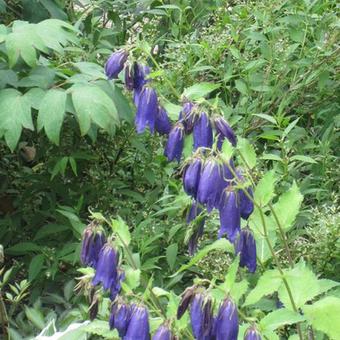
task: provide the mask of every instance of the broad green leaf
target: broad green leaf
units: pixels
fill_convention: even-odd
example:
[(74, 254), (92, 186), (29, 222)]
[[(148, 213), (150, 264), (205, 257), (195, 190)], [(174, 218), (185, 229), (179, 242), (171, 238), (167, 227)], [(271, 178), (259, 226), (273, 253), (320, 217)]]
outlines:
[(233, 299), (237, 305), (242, 296), (246, 293), (248, 289), (249, 283), (246, 279), (243, 279), (243, 280), (239, 282), (235, 282), (230, 291), (230, 295), (234, 298)]
[(274, 311), (266, 315), (260, 322), (261, 329), (265, 331), (273, 331), (281, 326), (294, 324), (305, 320), (305, 317), (296, 312), (294, 312), (285, 308), (283, 308)]
[(171, 270), (173, 269), (176, 261), (178, 250), (178, 244), (176, 243), (172, 243), (174, 244), (169, 245), (166, 250), (166, 259), (169, 266)]
[(45, 257), (44, 256), (43, 254), (39, 254), (35, 256), (34, 256), (31, 261), (29, 266), (28, 273), (28, 279), (29, 281), (33, 281), (37, 276), (40, 272), (43, 266)]
[(41, 103), (38, 115), (37, 124), (38, 130), (44, 129), (48, 138), (57, 145), (59, 145), (59, 141), (60, 131), (64, 118), (66, 104), (66, 100), (67, 96), (65, 91), (56, 89), (50, 89), (45, 95)]
[[(292, 227), (296, 217), (300, 209), (301, 204), (303, 199), (303, 195), (300, 192), (298, 187), (296, 183), (294, 182), (290, 189), (281, 195), (278, 200), (273, 206), (273, 208), (282, 228), (287, 231)], [(272, 216), (273, 223), (277, 223), (276, 222), (273, 216)]]
[(328, 335), (332, 339), (340, 339), (340, 324), (339, 320), (340, 310), (340, 299), (332, 296), (329, 296), (310, 305), (307, 305), (302, 308), (305, 315), (310, 324), (317, 330), (323, 332)]
[(41, 247), (35, 243), (31, 242), (20, 242), (22, 243), (18, 243), (11, 247), (7, 249), (6, 248), (6, 253), (12, 255), (24, 255), (31, 252), (41, 251)]
[(27, 319), (31, 321), (37, 328), (41, 330), (44, 328), (45, 324), (44, 316), (40, 310), (32, 308), (25, 306), (25, 312)]
[(31, 113), (31, 109), (29, 100), (19, 92), (13, 89), (5, 89), (0, 91), (0, 131), (2, 131), (5, 138), (7, 144), (12, 151), (14, 150), (19, 140), (21, 134), (22, 128), (26, 128), (32, 130), (34, 129)]
[(340, 286), (340, 283), (338, 282), (327, 279), (319, 279), (318, 281), (319, 289), (318, 294), (321, 294), (328, 291), (329, 290), (335, 287), (336, 287)]
[(282, 162), (283, 161), (281, 157), (275, 154), (263, 154), (261, 157), (261, 159), (268, 160), (273, 160)]
[(248, 88), (246, 84), (243, 80), (239, 79), (235, 81), (235, 86), (238, 91), (242, 94), (244, 95), (248, 95)]
[(131, 236), (128, 225), (120, 218), (116, 219), (118, 220), (111, 220), (111, 225), (113, 232), (117, 234), (119, 241), (122, 243), (123, 247), (129, 245), (131, 241)]
[(237, 146), (241, 155), (242, 155), (241, 159), (242, 163), (244, 160), (250, 169), (251, 168), (255, 167), (256, 163), (256, 154), (254, 148), (247, 139), (243, 138), (239, 138), (238, 140), (238, 144)]
[(196, 100), (202, 98), (206, 96), (211, 92), (219, 88), (220, 84), (209, 83), (207, 82), (202, 82), (185, 89), (182, 95), (185, 98), (192, 100)]
[(314, 164), (318, 162), (316, 161), (312, 158), (308, 156), (302, 155), (295, 155), (291, 157), (290, 156), (290, 161), (292, 161), (296, 160), (301, 161), (307, 163), (312, 163)]
[(285, 138), (295, 126), (298, 122), (300, 118), (300, 117), (296, 119), (287, 126), (283, 132), (282, 137)]
[(268, 270), (262, 274), (256, 286), (248, 295), (245, 301), (244, 306), (247, 306), (255, 303), (259, 301), (263, 296), (271, 294), (278, 290), (282, 282), (282, 280), (280, 274), (277, 270)]
[(259, 114), (252, 114), (255, 116), (259, 117), (268, 121), (274, 124), (275, 125), (277, 125), (277, 123), (274, 117), (271, 116), (266, 114), (261, 114), (261, 113)]
[(239, 267), (239, 256), (237, 256), (229, 267), (228, 270), (228, 271), (223, 284), (219, 287), (223, 290), (227, 292), (230, 291), (234, 284), (235, 283), (237, 271)]
[(210, 251), (220, 249), (220, 250), (224, 250), (229, 252), (233, 252), (234, 248), (228, 240), (224, 239), (218, 239), (220, 240), (216, 240), (213, 244), (208, 245), (199, 251), (197, 253), (189, 262), (188, 264), (182, 265), (178, 271), (170, 277), (173, 277), (177, 275), (183, 271), (186, 270), (194, 265), (208, 254)]
[(125, 278), (124, 282), (128, 285), (131, 290), (135, 289), (135, 288), (139, 287), (140, 283), (140, 276), (141, 272), (140, 269), (136, 269), (128, 268), (129, 269), (125, 270)]
[[(308, 268), (306, 266), (304, 262), (300, 261), (294, 268), (286, 271), (284, 275), (290, 288), (295, 304), (297, 308), (301, 308), (304, 304), (312, 299), (319, 294), (319, 284), (316, 275)], [(285, 305), (285, 307), (292, 310), (293, 308), (286, 288), (283, 283), (278, 291), (279, 298), (281, 302)]]
[(274, 196), (275, 183), (277, 179), (275, 175), (275, 171), (274, 170), (270, 170), (261, 179), (256, 187), (254, 195), (254, 200), (262, 207), (263, 207), (270, 202), (270, 201)]
[(73, 105), (75, 109), (82, 135), (84, 135), (89, 131), (92, 122), (105, 130), (110, 133), (119, 122), (117, 111), (113, 102), (107, 94), (97, 86), (93, 86), (86, 84), (82, 85), (76, 85), (71, 88)]
[(168, 101), (164, 100), (163, 102), (162, 100), (162, 104), (164, 108), (167, 112), (171, 120), (177, 120), (179, 116), (179, 114), (182, 109), (182, 107), (178, 105), (172, 103)]

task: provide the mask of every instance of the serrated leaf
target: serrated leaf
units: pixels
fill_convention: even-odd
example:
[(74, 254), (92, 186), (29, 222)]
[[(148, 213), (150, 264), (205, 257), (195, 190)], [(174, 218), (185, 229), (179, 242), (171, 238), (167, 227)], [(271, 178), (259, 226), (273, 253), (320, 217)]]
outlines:
[(44, 129), (48, 138), (57, 145), (59, 145), (59, 139), (61, 127), (64, 119), (65, 110), (66, 106), (66, 100), (67, 96), (65, 91), (56, 89), (50, 89), (45, 95), (41, 103), (38, 115), (37, 124), (38, 130)]
[(250, 143), (247, 139), (243, 138), (239, 138), (237, 148), (238, 146), (239, 151), (243, 158), (241, 159), (242, 163), (244, 160), (249, 167), (249, 168), (253, 168), (256, 164), (256, 155), (254, 147)]
[(191, 100), (196, 100), (200, 98), (202, 98), (206, 96), (211, 92), (219, 88), (221, 84), (216, 84), (205, 82), (201, 82), (203, 83), (194, 84), (194, 85), (190, 87), (185, 89), (182, 95), (184, 97)]
[(264, 331), (273, 331), (278, 328), (285, 325), (289, 325), (304, 321), (305, 317), (296, 312), (294, 312), (285, 308), (283, 308), (272, 312), (266, 315), (260, 322), (261, 329)]
[(124, 282), (128, 285), (131, 290), (135, 289), (135, 288), (139, 287), (140, 283), (140, 276), (141, 272), (140, 269), (136, 269), (128, 268), (129, 269), (125, 270), (125, 278)]
[(330, 296), (311, 304), (313, 305), (307, 305), (303, 307), (303, 311), (307, 318), (310, 324), (317, 330), (323, 332), (328, 335), (332, 339), (339, 339), (340, 331), (339, 314), (340, 316), (340, 299), (335, 297)]
[(82, 136), (84, 135), (89, 131), (92, 122), (105, 130), (110, 133), (119, 122), (119, 120), (116, 108), (110, 97), (101, 89), (97, 86), (92, 86), (87, 84), (85, 85), (79, 85), (73, 86), (71, 90), (72, 94), (72, 99), (78, 120)]
[(131, 240), (131, 236), (128, 225), (120, 218), (116, 220), (111, 220), (111, 225), (113, 232), (117, 234), (118, 236), (118, 238), (122, 244), (127, 246), (130, 244)]
[(275, 175), (275, 174), (274, 170), (270, 170), (264, 175), (257, 185), (255, 189), (254, 196), (254, 200), (262, 207), (263, 207), (270, 202), (270, 201), (274, 196), (275, 183), (277, 179)]

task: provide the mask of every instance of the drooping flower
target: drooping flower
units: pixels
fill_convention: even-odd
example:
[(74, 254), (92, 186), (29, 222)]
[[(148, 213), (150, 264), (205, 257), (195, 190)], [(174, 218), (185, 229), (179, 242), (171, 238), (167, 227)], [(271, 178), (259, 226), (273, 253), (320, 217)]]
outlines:
[(243, 228), (241, 231), (239, 236), (235, 244), (235, 250), (236, 254), (240, 254), (240, 267), (248, 267), (249, 272), (254, 273), (256, 270), (256, 243), (252, 231), (248, 228)]
[(119, 50), (119, 51), (113, 53), (108, 59), (105, 65), (105, 73), (109, 80), (110, 79), (115, 79), (117, 78), (119, 73), (121, 72), (128, 57), (128, 55), (127, 51), (123, 50)]
[(131, 315), (131, 310), (130, 306), (120, 301), (115, 303), (114, 303), (111, 308), (110, 318), (109, 321), (109, 325), (111, 330), (115, 328), (118, 332), (120, 336), (120, 337), (124, 337), (126, 333), (130, 321)]
[(215, 327), (216, 335), (216, 340), (237, 340), (239, 327), (238, 322), (238, 316), (237, 307), (233, 301), (228, 297), (223, 302), (219, 309), (218, 315), (217, 315)]
[(148, 81), (146, 78), (150, 73), (150, 69), (148, 66), (139, 64), (140, 63), (134, 63), (133, 70), (133, 75), (134, 83), (133, 88), (137, 90), (141, 89)]
[(110, 289), (110, 288), (117, 283), (118, 275), (118, 269), (119, 255), (117, 251), (113, 247), (110, 243), (106, 243), (102, 248), (99, 254), (96, 268), (96, 272), (94, 277), (92, 281), (93, 285), (98, 285), (96, 284), (102, 283), (104, 290)]
[(209, 117), (208, 116), (205, 112), (202, 112), (196, 120), (195, 120), (193, 129), (194, 149), (195, 150), (200, 147), (202, 147), (211, 148), (211, 147), (213, 143), (213, 136), (212, 129)]
[(136, 115), (135, 122), (137, 133), (142, 133), (145, 129), (148, 125), (153, 134), (155, 125), (156, 118), (158, 111), (158, 102), (157, 95), (154, 89), (148, 87), (144, 87), (141, 92), (139, 96)]
[(233, 189), (229, 187), (223, 191), (220, 202), (219, 207), (220, 223), (220, 227), (218, 235), (219, 238), (226, 236), (232, 242), (234, 242), (240, 230), (240, 209), (237, 194)]
[[(253, 191), (251, 187), (250, 186), (244, 189), (240, 189), (238, 193), (239, 197), (240, 207), (240, 212), (241, 216), (243, 219), (247, 220), (252, 213), (254, 209), (254, 204), (252, 200), (249, 198), (253, 198)], [(242, 171), (239, 167), (236, 171), (237, 176), (240, 182), (244, 184), (245, 180), (243, 176)], [(246, 190), (248, 194), (248, 195), (243, 191)]]
[(128, 90), (131, 91), (134, 89), (134, 69), (132, 65), (131, 64), (127, 64), (125, 67), (125, 85)]
[[(188, 247), (189, 255), (191, 256), (196, 252), (197, 248), (197, 244), (199, 239), (203, 234), (204, 229), (205, 217), (201, 216), (199, 218), (198, 216), (201, 214), (202, 210), (198, 205), (197, 202), (193, 202), (191, 206), (186, 220), (188, 225), (189, 224), (193, 221), (195, 221), (194, 230), (188, 241)], [(198, 217), (198, 219), (196, 221), (197, 216)]]
[(169, 133), (171, 129), (171, 122), (166, 111), (163, 107), (159, 107), (156, 117), (155, 123), (155, 127), (156, 131), (160, 134), (164, 134), (165, 135), (169, 134)]
[(191, 162), (186, 168), (183, 175), (183, 187), (186, 193), (194, 198), (196, 198), (199, 183), (200, 179), (202, 164), (202, 162), (200, 158), (194, 158)]
[(159, 326), (152, 338), (152, 340), (171, 340), (173, 339), (172, 334), (167, 324), (168, 323), (163, 323), (163, 324)]
[(100, 251), (106, 241), (104, 233), (102, 229), (98, 229), (95, 224), (91, 223), (84, 231), (82, 244), (81, 255), (81, 261), (83, 265), (91, 266), (91, 267), (95, 268), (97, 264)]
[(182, 123), (178, 122), (171, 130), (169, 134), (168, 140), (165, 149), (164, 154), (168, 159), (169, 161), (173, 161), (175, 158), (179, 163), (182, 154), (184, 143), (184, 128)]
[(229, 125), (224, 118), (220, 116), (216, 116), (215, 118), (214, 116), (214, 123), (216, 131), (216, 133), (218, 137), (218, 141), (217, 146), (219, 150), (221, 149), (224, 139), (228, 139), (230, 143), (235, 147), (237, 143), (237, 139), (235, 134), (233, 130)]
[(179, 117), (179, 121), (181, 121), (183, 123), (185, 130), (186, 133), (188, 134), (192, 132), (194, 124), (195, 118), (193, 111), (193, 108), (196, 106), (191, 102), (185, 102), (183, 105), (182, 109), (180, 112)]
[(184, 292), (182, 293), (181, 300), (178, 306), (177, 314), (177, 318), (178, 320), (183, 316), (191, 302), (194, 296), (195, 290), (195, 286), (186, 288)]
[(204, 164), (201, 174), (198, 187), (197, 194), (197, 199), (199, 203), (206, 205), (209, 213), (215, 206), (216, 208), (220, 198), (222, 189), (223, 179), (223, 174), (222, 169), (220, 165), (214, 158), (209, 158)]
[(117, 279), (110, 288), (110, 298), (113, 302), (119, 293), (121, 289), (121, 282), (124, 281), (125, 277), (125, 273), (122, 271), (118, 274), (118, 278)]
[(144, 340), (150, 340), (149, 327), (148, 312), (146, 308), (142, 306), (133, 306), (131, 313), (131, 316), (124, 340), (137, 340), (135, 339)]
[(260, 340), (262, 339), (260, 334), (256, 328), (255, 326), (250, 326), (246, 331), (244, 335), (244, 340)]

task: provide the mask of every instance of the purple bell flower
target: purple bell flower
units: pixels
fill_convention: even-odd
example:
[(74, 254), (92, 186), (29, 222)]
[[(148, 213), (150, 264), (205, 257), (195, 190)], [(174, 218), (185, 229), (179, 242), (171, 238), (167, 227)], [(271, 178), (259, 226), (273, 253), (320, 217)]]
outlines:
[(250, 326), (246, 331), (244, 335), (244, 340), (262, 340), (260, 333), (258, 331), (255, 326)]
[(155, 124), (155, 128), (156, 130), (159, 134), (168, 135), (171, 129), (171, 122), (165, 109), (161, 107), (159, 107), (156, 117)]
[(206, 205), (209, 213), (215, 206), (216, 208), (220, 199), (223, 182), (223, 175), (222, 168), (218, 162), (214, 159), (208, 159), (204, 164), (201, 174), (198, 187), (197, 194), (197, 199), (199, 203)]
[(240, 267), (248, 267), (249, 272), (254, 273), (256, 270), (256, 243), (252, 232), (249, 228), (245, 228), (241, 230), (239, 237), (236, 241), (235, 246), (235, 250), (236, 254), (240, 254)]
[(217, 135), (218, 135), (218, 141), (217, 146), (219, 150), (221, 149), (224, 139), (228, 139), (231, 144), (235, 147), (237, 144), (237, 139), (235, 134), (233, 130), (226, 121), (223, 117), (219, 116), (214, 118), (214, 123)]
[(152, 340), (172, 340), (173, 338), (172, 334), (167, 324), (163, 324), (159, 326), (152, 338)]
[(191, 102), (185, 102), (183, 105), (181, 112), (180, 110), (179, 118), (179, 122), (180, 120), (183, 124), (185, 129), (185, 131), (187, 134), (191, 133), (193, 129), (194, 123), (195, 118), (193, 112), (194, 104)]
[(84, 231), (82, 244), (81, 255), (81, 261), (83, 265), (92, 266), (90, 267), (96, 268), (100, 251), (104, 244), (105, 244), (106, 240), (105, 236), (102, 230), (96, 230), (96, 227), (91, 223)]
[(109, 80), (110, 79), (116, 79), (118, 78), (118, 74), (121, 72), (128, 57), (128, 53), (124, 50), (120, 50), (118, 51), (113, 53), (108, 59), (105, 65), (105, 73)]
[(137, 90), (139, 90), (149, 81), (145, 78), (150, 74), (150, 69), (148, 66), (139, 64), (138, 63), (134, 63), (133, 70), (133, 88)]
[[(247, 191), (248, 195), (243, 191), (245, 190), (240, 189), (238, 195), (239, 195), (240, 209), (241, 217), (246, 220), (247, 220), (252, 213), (254, 209), (254, 204), (252, 200), (247, 196), (249, 195), (252, 199), (253, 197), (253, 191), (251, 187), (249, 187), (245, 189)], [(239, 167), (236, 171), (237, 176), (240, 182), (245, 182), (245, 180), (242, 174), (242, 171)]]
[(123, 339), (126, 340), (150, 340), (149, 327), (148, 312), (146, 308), (141, 306), (134, 306), (132, 309), (130, 321), (125, 335)]
[(178, 306), (177, 313), (177, 318), (178, 320), (183, 316), (187, 309), (193, 299), (195, 292), (195, 286), (186, 288), (184, 292), (182, 293), (181, 300)]
[(200, 147), (202, 147), (211, 148), (213, 143), (213, 134), (211, 125), (210, 120), (207, 114), (203, 112), (200, 115), (195, 121), (193, 129), (194, 146), (194, 150), (195, 150)]
[(123, 272), (121, 272), (118, 276), (117, 280), (113, 284), (110, 288), (110, 298), (113, 302), (119, 293), (121, 289), (121, 282), (125, 280), (125, 273)]
[(134, 89), (134, 71), (132, 66), (128, 64), (128, 65), (125, 66), (125, 85), (128, 90), (131, 91)]
[[(190, 237), (188, 244), (188, 249), (190, 257), (191, 256), (196, 252), (197, 248), (197, 244), (199, 239), (203, 234), (205, 221), (205, 217), (198, 217), (197, 224), (196, 226), (195, 224), (195, 229), (193, 233)], [(202, 210), (198, 205), (196, 202), (193, 202), (186, 219), (187, 223), (188, 224), (189, 224), (193, 221), (201, 214)], [(196, 220), (195, 223), (196, 224)]]
[(186, 193), (194, 198), (196, 198), (201, 173), (202, 163), (200, 158), (194, 158), (192, 161), (186, 168), (183, 175), (183, 186)]
[(137, 133), (143, 133), (147, 125), (148, 126), (153, 134), (155, 125), (156, 118), (158, 111), (158, 101), (156, 92), (152, 88), (144, 87), (139, 95), (137, 110), (135, 120), (135, 122)]
[(95, 285), (102, 283), (104, 289), (107, 290), (111, 288), (117, 282), (118, 274), (118, 269), (119, 255), (117, 251), (113, 247), (110, 243), (106, 243), (102, 248), (99, 254), (95, 275), (92, 281), (92, 284)]
[(131, 311), (130, 306), (124, 303), (118, 302), (114, 304), (113, 303), (111, 310), (111, 312), (109, 320), (109, 325), (111, 330), (115, 328), (118, 332), (120, 337), (124, 337), (126, 333), (130, 320), (131, 316)]
[(220, 238), (226, 235), (228, 239), (232, 242), (234, 242), (240, 230), (240, 209), (238, 201), (237, 193), (232, 189), (228, 188), (228, 189), (224, 190), (222, 194), (219, 208), (220, 222), (220, 229), (218, 235), (219, 239)]
[(233, 301), (230, 298), (226, 298), (223, 302), (219, 309), (218, 315), (217, 315), (215, 328), (216, 332), (216, 340), (237, 340), (239, 328), (238, 321), (238, 314), (237, 307)]
[(183, 124), (178, 122), (171, 130), (169, 134), (168, 140), (165, 149), (164, 154), (168, 159), (169, 161), (173, 161), (175, 158), (179, 163), (182, 154), (184, 143), (184, 129)]

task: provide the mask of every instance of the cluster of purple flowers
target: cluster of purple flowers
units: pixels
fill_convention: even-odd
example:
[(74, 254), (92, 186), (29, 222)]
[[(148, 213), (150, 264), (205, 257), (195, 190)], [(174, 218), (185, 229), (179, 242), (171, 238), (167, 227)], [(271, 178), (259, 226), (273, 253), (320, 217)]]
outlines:
[[(206, 293), (191, 287), (183, 293), (181, 302), (180, 302), (177, 313), (177, 317), (180, 319), (187, 309), (190, 308), (190, 318), (192, 330), (195, 339), (200, 340), (236, 340), (239, 332), (238, 313), (236, 305), (230, 297), (225, 298), (218, 307), (216, 315), (214, 317), (214, 310), (212, 300)], [(246, 331), (244, 336), (245, 340), (261, 340), (261, 337), (255, 326), (251, 326)]]

